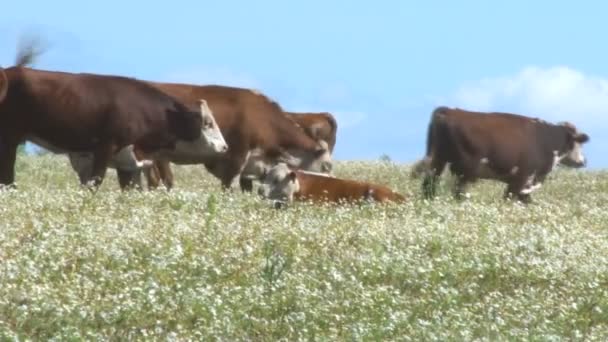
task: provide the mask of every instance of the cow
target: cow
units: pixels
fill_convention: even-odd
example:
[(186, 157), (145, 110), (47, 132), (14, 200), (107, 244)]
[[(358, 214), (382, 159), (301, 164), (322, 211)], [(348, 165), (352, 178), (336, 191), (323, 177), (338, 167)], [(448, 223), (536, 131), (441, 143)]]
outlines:
[[(307, 170), (321, 172), (331, 169), (331, 155), (327, 148), (310, 137), (289, 118), (285, 114), (278, 104), (259, 92), (251, 89), (213, 85), (198, 85), (174, 83), (147, 82), (152, 86), (186, 103), (190, 103), (198, 98), (205, 98), (213, 112), (218, 125), (229, 146), (228, 151), (220, 156), (201, 155), (200, 158), (174, 163), (179, 164), (189, 164), (202, 163), (209, 172), (220, 179), (223, 189), (231, 188), (233, 183), (238, 180), (245, 167), (250, 156), (263, 156), (263, 160), (269, 163), (284, 161), (295, 167)], [(170, 172), (168, 160), (156, 159), (154, 164), (163, 166), (148, 169), (148, 177), (155, 170), (161, 169)], [(171, 176), (161, 177), (168, 189), (173, 186)], [(140, 177), (136, 173), (130, 177)]]
[(130, 145), (137, 145), (143, 152), (153, 152), (160, 149), (173, 147), (179, 141), (194, 141), (201, 138), (201, 129), (203, 122), (200, 111), (192, 110), (171, 96), (141, 81), (120, 76), (38, 70), (26, 66), (32, 62), (32, 49), (20, 50), (15, 66), (0, 70), (0, 185), (14, 185), (17, 146), (27, 140), (31, 141), (55, 153), (80, 152), (91, 152), (93, 156), (91, 175), (87, 182), (96, 188), (102, 183), (108, 164), (115, 154)]
[[(310, 137), (317, 141), (321, 147), (328, 150), (333, 153), (336, 141), (337, 129), (337, 123), (333, 115), (327, 112), (313, 113), (284, 112), (291, 119)], [(262, 151), (258, 150), (254, 150), (250, 155), (246, 165), (243, 169), (239, 181), (241, 189), (246, 192), (251, 192), (253, 188), (253, 180), (258, 178), (263, 173), (269, 162)], [(171, 188), (173, 181), (173, 175), (169, 161), (155, 161), (151, 168), (144, 170), (149, 188), (155, 188), (159, 186), (161, 182), (168, 188)], [(322, 167), (321, 172), (329, 173), (331, 164), (326, 164)]]
[[(324, 148), (329, 150), (332, 155), (336, 143), (337, 125), (335, 118), (331, 114), (326, 112), (318, 113), (307, 113), (285, 112), (288, 117), (310, 137), (315, 140)], [(269, 164), (264, 155), (260, 153), (252, 153), (248, 160), (247, 164), (241, 174), (240, 183), (241, 190), (245, 192), (251, 192), (253, 188), (253, 180), (258, 179), (259, 176)], [(320, 171), (327, 174), (331, 173), (330, 165), (326, 164)]]
[(589, 141), (589, 136), (578, 131), (573, 124), (566, 122), (553, 124), (540, 119), (509, 113), (493, 112), (485, 113), (441, 106), (434, 110), (428, 127), (427, 136), (426, 156), (415, 168), (426, 170), (422, 185), (424, 196), (431, 200), (436, 194), (436, 187), (441, 173), (449, 162), (449, 169), (457, 178), (453, 191), (455, 199), (462, 199), (467, 185), (479, 179), (490, 179), (507, 183), (504, 199), (514, 198), (524, 203), (531, 203), (531, 193), (540, 187), (549, 173), (559, 164), (574, 168), (580, 168), (586, 166), (586, 160), (581, 147)]
[(303, 129), (306, 134), (317, 141), (324, 141), (328, 144), (329, 151), (333, 154), (335, 146), (338, 126), (335, 117), (331, 114), (327, 112), (311, 113), (313, 112), (284, 112)]
[[(212, 155), (226, 152), (228, 147), (209, 107), (207, 103), (204, 99), (199, 99), (198, 103), (203, 120), (201, 130), (202, 138), (191, 142), (181, 141), (177, 141), (175, 145), (170, 148), (164, 148), (151, 153), (146, 153), (138, 149), (137, 146), (130, 145), (122, 150), (113, 157), (109, 166), (116, 169), (118, 176), (120, 188), (125, 189), (130, 186), (141, 187), (140, 179), (130, 177), (131, 173), (150, 168), (154, 165), (153, 159), (160, 158), (179, 162), (199, 158), (201, 154)], [(72, 168), (77, 172), (81, 181), (87, 178), (91, 172), (93, 158), (92, 154), (87, 152), (77, 153), (69, 153), (69, 157)]]
[(336, 178), (328, 175), (297, 170), (292, 169), (283, 163), (278, 163), (269, 170), (264, 177), (262, 185), (258, 190), (258, 194), (263, 198), (283, 202), (302, 201), (311, 200), (318, 203), (323, 202), (331, 202), (335, 203), (371, 201), (378, 202), (395, 202), (400, 203), (405, 201), (404, 196), (391, 190), (385, 186), (352, 180)]

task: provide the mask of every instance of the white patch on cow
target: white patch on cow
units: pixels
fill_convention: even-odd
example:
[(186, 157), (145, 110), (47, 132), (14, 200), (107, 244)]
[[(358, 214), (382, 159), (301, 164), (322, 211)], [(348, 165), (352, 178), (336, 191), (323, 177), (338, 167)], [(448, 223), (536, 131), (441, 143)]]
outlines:
[(305, 170), (300, 170), (298, 171), (304, 174), (312, 175), (329, 178), (336, 178), (334, 175), (325, 173), (316, 172)]
[(534, 173), (528, 177), (524, 186), (520, 193), (525, 195), (529, 194), (538, 189), (542, 186), (540, 182), (535, 182), (536, 177), (536, 173)]
[(481, 158), (480, 161), (481, 164), (487, 164), (489, 163), (489, 159), (485, 157), (483, 158)]
[(134, 152), (134, 145), (128, 145), (116, 153), (111, 162), (113, 165), (113, 167), (122, 170), (137, 170), (150, 167), (153, 165), (154, 161), (152, 160), (138, 160)]
[(201, 138), (191, 141), (177, 140), (174, 149), (163, 149), (153, 152), (151, 156), (155, 159), (165, 159), (177, 164), (195, 164), (204, 163), (208, 157), (219, 153), (223, 153), (228, 150), (228, 146), (219, 127), (216, 122), (213, 114), (205, 99), (200, 99), (199, 102), (203, 125), (201, 128)]
[(333, 167), (332, 162), (331, 153), (329, 150), (327, 142), (321, 139), (318, 143), (318, 148), (324, 150), (323, 154), (316, 157), (309, 151), (304, 151), (300, 149), (290, 149), (283, 151), (283, 155), (279, 158), (279, 162), (283, 162), (292, 167), (302, 170), (325, 173), (331, 173)]
[(535, 191), (539, 189), (542, 185), (541, 183), (537, 183), (526, 187), (520, 191), (520, 193), (525, 195), (530, 194)]
[(512, 175), (516, 175), (519, 170), (519, 167), (518, 166), (514, 166), (510, 171), (511, 176)]
[(564, 156), (578, 164), (585, 164), (585, 157), (583, 153), (583, 151), (582, 144), (578, 142), (575, 142), (573, 148), (565, 155)]
[(258, 190), (258, 194), (264, 198), (275, 200), (281, 200), (292, 201), (295, 194), (300, 191), (300, 185), (298, 180), (296, 177), (293, 181), (288, 177), (292, 170), (284, 163), (279, 163), (269, 170), (264, 179), (262, 184)]

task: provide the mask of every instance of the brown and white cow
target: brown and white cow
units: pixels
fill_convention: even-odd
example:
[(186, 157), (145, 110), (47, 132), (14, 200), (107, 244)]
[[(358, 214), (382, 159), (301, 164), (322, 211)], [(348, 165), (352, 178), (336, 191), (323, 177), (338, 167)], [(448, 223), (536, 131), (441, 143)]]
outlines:
[(285, 112), (288, 116), (298, 124), (304, 131), (309, 136), (317, 141), (324, 141), (326, 142), (331, 153), (333, 153), (335, 146), (338, 126), (335, 117), (331, 114), (327, 112), (321, 112), (317, 113), (309, 112)]
[(14, 184), (14, 169), (17, 146), (27, 139), (54, 152), (93, 152), (91, 179), (94, 186), (100, 185), (103, 180), (108, 163), (117, 152), (130, 145), (136, 145), (147, 153), (164, 148), (172, 148), (179, 140), (192, 141), (201, 138), (202, 117), (199, 111), (191, 109), (167, 94), (143, 82), (128, 78), (108, 75), (82, 74), (38, 70), (24, 67), (32, 60), (32, 49), (20, 52), (15, 66), (0, 70), (0, 185)]
[(264, 177), (262, 185), (258, 190), (259, 195), (265, 198), (281, 202), (285, 201), (290, 202), (296, 200), (300, 201), (311, 200), (315, 202), (355, 202), (366, 201), (385, 202), (389, 201), (398, 202), (402, 202), (406, 199), (401, 195), (384, 186), (357, 181), (337, 178), (326, 175), (291, 169), (285, 163), (279, 163), (270, 169)]
[[(286, 112), (284, 113), (297, 124), (306, 134), (332, 153), (335, 147), (337, 131), (337, 123), (332, 114), (326, 112), (318, 113), (306, 113)], [(271, 167), (273, 163), (269, 164), (263, 153), (255, 152), (250, 155), (246, 166), (241, 174), (240, 183), (241, 191), (251, 192), (253, 188), (253, 181), (260, 178), (258, 177), (263, 173), (265, 168)], [(320, 172), (330, 174), (331, 172), (331, 164), (326, 164), (321, 168)]]
[[(337, 125), (335, 118), (331, 114), (326, 112), (318, 113), (306, 113), (284, 112), (291, 119), (310, 137), (317, 141), (320, 146), (332, 153), (336, 143)], [(257, 149), (252, 151), (240, 176), (240, 184), (241, 190), (249, 192), (253, 190), (253, 180), (257, 179), (274, 163), (265, 155), (263, 150)], [(144, 170), (149, 188), (155, 188), (159, 186), (161, 182), (169, 189), (173, 184), (173, 174), (169, 162), (156, 160), (151, 168)], [(320, 172), (327, 173), (331, 173), (331, 163), (323, 163)]]
[[(118, 152), (112, 159), (109, 166), (117, 170), (120, 185), (123, 189), (130, 185), (141, 187), (140, 183), (129, 184), (132, 182), (136, 182), (140, 179), (131, 180), (130, 176), (132, 172), (136, 172), (145, 168), (151, 168), (154, 164), (153, 159), (160, 159), (180, 162), (198, 158), (202, 155), (213, 155), (226, 152), (228, 147), (209, 107), (204, 99), (199, 99), (199, 105), (203, 121), (201, 129), (201, 138), (191, 141), (177, 141), (175, 145), (169, 148), (165, 148), (149, 153), (145, 153), (135, 146), (130, 145)], [(81, 181), (90, 177), (92, 166), (93, 157), (91, 153), (84, 152), (82, 153), (69, 153), (70, 162), (73, 168), (78, 174)]]
[(442, 172), (448, 163), (451, 173), (457, 176), (454, 194), (456, 198), (462, 198), (467, 184), (479, 179), (493, 179), (507, 183), (505, 198), (513, 196), (525, 203), (530, 202), (530, 193), (539, 188), (546, 177), (558, 164), (578, 168), (585, 166), (586, 160), (582, 152), (582, 145), (589, 140), (588, 135), (578, 131), (575, 126), (569, 123), (552, 124), (540, 119), (507, 113), (482, 113), (444, 107), (438, 107), (433, 111), (427, 134), (427, 150), (425, 158), (416, 167), (427, 169), (423, 182), (423, 192), (427, 198), (433, 198), (436, 193), (436, 185)]
[[(201, 155), (199, 159), (184, 160), (175, 164), (188, 164), (203, 163), (208, 171), (221, 180), (223, 187), (228, 189), (238, 179), (251, 155), (262, 155), (265, 161), (284, 161), (297, 168), (319, 172), (331, 168), (331, 155), (327, 148), (310, 137), (290, 119), (285, 114), (278, 104), (259, 92), (250, 89), (213, 85), (204, 86), (187, 84), (148, 82), (154, 87), (188, 104), (200, 98), (205, 98), (229, 147), (228, 151), (220, 156)], [(168, 171), (161, 178), (169, 189), (173, 186), (168, 160), (155, 159), (155, 169), (150, 169), (149, 176), (156, 170)]]

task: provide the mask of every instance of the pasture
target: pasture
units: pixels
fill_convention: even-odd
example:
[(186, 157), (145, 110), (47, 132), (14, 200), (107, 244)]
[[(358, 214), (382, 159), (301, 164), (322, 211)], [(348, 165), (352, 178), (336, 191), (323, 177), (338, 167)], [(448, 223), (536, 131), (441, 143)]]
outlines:
[(336, 175), (387, 184), (410, 199), (406, 205), (324, 206), (297, 203), (286, 210), (275, 210), (254, 195), (221, 192), (219, 183), (200, 166), (174, 167), (177, 187), (172, 191), (119, 192), (114, 170), (110, 170), (100, 190), (94, 194), (81, 189), (65, 155), (19, 156), (16, 173), (19, 190), (0, 193), (0, 339), (67, 339), (272, 340), (529, 340), (608, 340), (608, 171), (556, 171), (533, 197), (535, 203), (528, 206), (502, 201), (503, 184), (482, 181), (471, 188), (472, 198), (460, 204), (452, 199), (444, 176), (439, 197), (433, 202), (421, 201), (420, 180), (409, 180), (409, 166), (383, 162), (336, 162)]

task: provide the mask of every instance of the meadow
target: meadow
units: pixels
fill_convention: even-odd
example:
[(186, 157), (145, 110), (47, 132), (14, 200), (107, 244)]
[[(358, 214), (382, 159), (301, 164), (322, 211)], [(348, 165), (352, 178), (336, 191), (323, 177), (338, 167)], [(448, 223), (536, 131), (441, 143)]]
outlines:
[(502, 200), (503, 184), (482, 181), (470, 188), (471, 198), (459, 204), (451, 198), (445, 176), (437, 199), (431, 203), (420, 198), (420, 180), (409, 179), (409, 166), (385, 161), (337, 162), (335, 175), (387, 184), (410, 198), (404, 205), (329, 205), (295, 204), (284, 210), (275, 210), (255, 195), (221, 191), (219, 183), (200, 166), (175, 167), (176, 187), (171, 191), (119, 192), (114, 170), (110, 170), (100, 190), (95, 193), (81, 189), (65, 155), (19, 156), (17, 168), (18, 189), (0, 193), (0, 340), (123, 340), (128, 339), (264, 341), (327, 340), (469, 341), (473, 340), (608, 341), (608, 172), (559, 170), (551, 174), (544, 186), (533, 195), (534, 203), (528, 206)]

